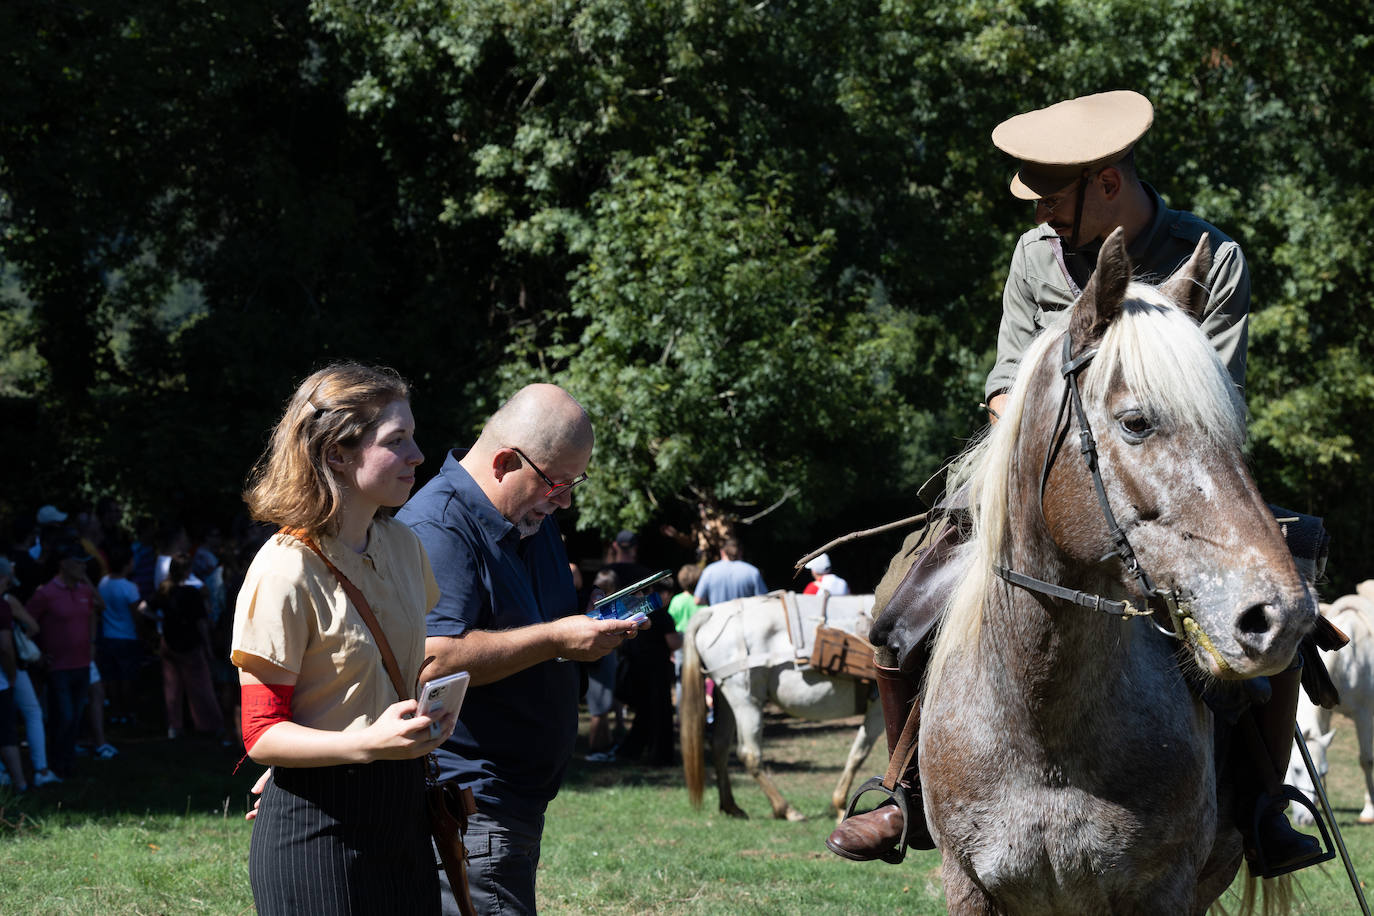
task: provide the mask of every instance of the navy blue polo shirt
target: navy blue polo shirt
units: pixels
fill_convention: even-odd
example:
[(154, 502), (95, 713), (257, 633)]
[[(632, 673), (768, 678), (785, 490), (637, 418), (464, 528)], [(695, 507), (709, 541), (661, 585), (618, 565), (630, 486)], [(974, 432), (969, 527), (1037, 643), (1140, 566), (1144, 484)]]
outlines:
[[(555, 520), (549, 515), (535, 534), (521, 540), (516, 527), (501, 515), (459, 461), (467, 450), (453, 450), (438, 473), (401, 508), (396, 517), (412, 528), (426, 549), (442, 595), (426, 620), (429, 637), (459, 637), (470, 629), (505, 630), (550, 621), (577, 611), (577, 600), (567, 557)], [(453, 778), (472, 789), (480, 804), (526, 819), (540, 815), (557, 792), (576, 740), (579, 675), (576, 663), (550, 660), (525, 669), (491, 684), (469, 687), (453, 736), (436, 751), (443, 779)]]

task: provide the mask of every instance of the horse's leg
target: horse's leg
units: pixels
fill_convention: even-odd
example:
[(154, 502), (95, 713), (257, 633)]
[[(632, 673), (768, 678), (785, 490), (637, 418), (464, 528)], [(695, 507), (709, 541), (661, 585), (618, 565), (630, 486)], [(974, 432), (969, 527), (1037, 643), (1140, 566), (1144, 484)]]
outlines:
[(1357, 731), (1359, 751), (1359, 763), (1364, 775), (1365, 789), (1364, 804), (1357, 821), (1363, 824), (1374, 824), (1374, 709), (1366, 708), (1355, 709), (1353, 716)]
[(733, 707), (726, 697), (722, 682), (717, 682), (714, 694), (714, 722), (712, 730), (712, 758), (716, 774), (720, 810), (729, 816), (739, 818), (747, 818), (748, 814), (735, 803), (729, 773), (729, 755), (734, 743), (737, 732)]
[(942, 862), (941, 870), (946, 902), (947, 912), (953, 916), (993, 916), (999, 912), (991, 898), (965, 873), (952, 856), (945, 856)]
[[(762, 765), (761, 743), (763, 726), (762, 696), (768, 695), (766, 690), (754, 691), (745, 687), (744, 695), (740, 696), (739, 685), (731, 685), (736, 687), (736, 693), (732, 694), (732, 704), (737, 722), (738, 754), (748, 773), (752, 776), (768, 798), (774, 817), (791, 821), (805, 821), (805, 816), (787, 802)], [(751, 682), (755, 676), (766, 677), (768, 673), (755, 670), (749, 672)]]
[(832, 807), (836, 814), (837, 822), (842, 820), (848, 798), (856, 773), (868, 756), (878, 736), (884, 732), (883, 709), (881, 703), (875, 700), (870, 700), (864, 720), (860, 725), (850, 749), (843, 772), (832, 796)]

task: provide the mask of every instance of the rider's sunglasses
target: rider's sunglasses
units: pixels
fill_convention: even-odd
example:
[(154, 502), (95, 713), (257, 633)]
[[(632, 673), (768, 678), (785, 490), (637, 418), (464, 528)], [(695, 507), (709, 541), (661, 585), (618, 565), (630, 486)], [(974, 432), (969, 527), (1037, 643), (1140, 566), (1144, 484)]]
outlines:
[(1053, 215), (1060, 206), (1072, 202), (1078, 181), (1076, 181), (1054, 193), (1038, 199), (1036, 205), (1044, 208), (1048, 214)]
[(511, 450), (517, 453), (536, 473), (549, 487), (545, 494), (545, 499), (552, 499), (564, 492), (570, 491), (575, 487), (588, 479), (588, 475), (585, 471), (573, 480), (561, 483), (556, 483), (547, 475), (522, 451), (518, 447), (510, 446)]
[(1108, 167), (1103, 167), (1072, 182), (1053, 193), (1037, 199), (1034, 203), (1039, 207), (1043, 207), (1049, 215), (1053, 215), (1059, 207), (1074, 202), (1078, 184), (1080, 180), (1087, 184), (1092, 182)]

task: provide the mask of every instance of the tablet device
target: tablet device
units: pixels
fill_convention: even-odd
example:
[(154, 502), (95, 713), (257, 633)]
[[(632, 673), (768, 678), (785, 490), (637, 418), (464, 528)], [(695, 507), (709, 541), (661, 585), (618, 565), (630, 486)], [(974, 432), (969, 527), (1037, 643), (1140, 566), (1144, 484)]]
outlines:
[[(418, 714), (438, 718), (448, 711), (456, 714), (460, 711), (470, 677), (468, 672), (463, 671), (439, 678), (427, 682), (422, 689), (418, 707)], [(440, 723), (436, 721), (430, 724), (430, 738), (436, 737), (440, 732)]]

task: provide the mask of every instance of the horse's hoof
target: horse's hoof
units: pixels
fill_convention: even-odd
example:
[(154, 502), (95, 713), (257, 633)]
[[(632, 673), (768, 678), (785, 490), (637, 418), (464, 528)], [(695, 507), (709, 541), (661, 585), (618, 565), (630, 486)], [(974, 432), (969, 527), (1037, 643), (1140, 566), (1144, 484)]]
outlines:
[(1363, 824), (1374, 824), (1374, 815), (1369, 815), (1361, 814), (1358, 818), (1358, 823)]
[(785, 818), (790, 822), (802, 822), (806, 820), (806, 815), (794, 808), (789, 807), (785, 813)]
[(743, 810), (737, 807), (724, 808), (724, 806), (721, 810), (725, 814), (733, 818), (742, 819), (748, 819), (748, 814)]

